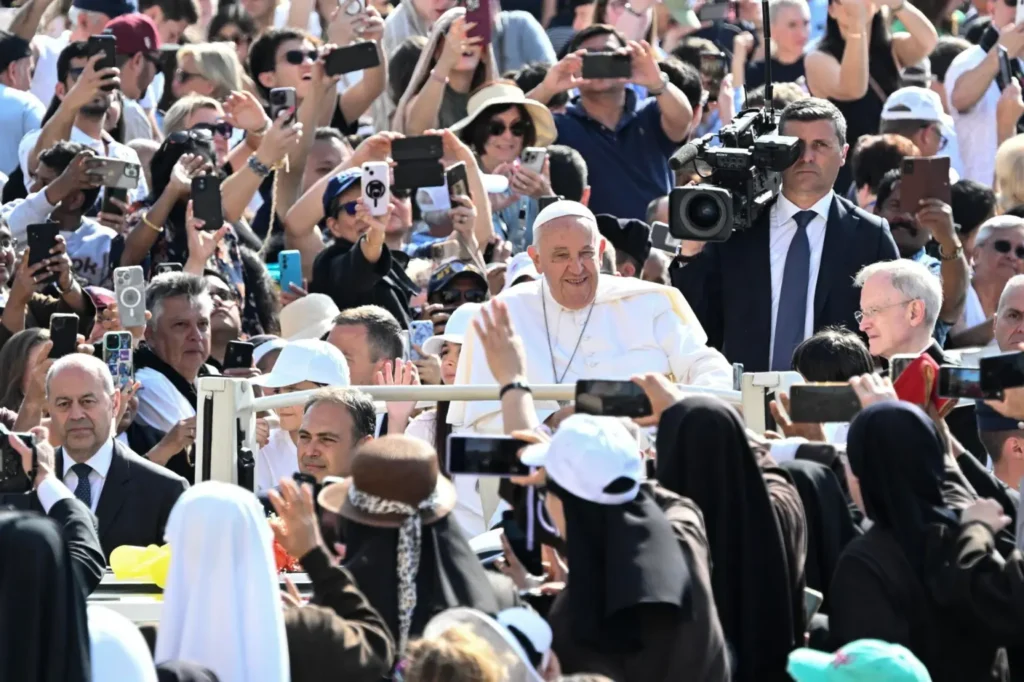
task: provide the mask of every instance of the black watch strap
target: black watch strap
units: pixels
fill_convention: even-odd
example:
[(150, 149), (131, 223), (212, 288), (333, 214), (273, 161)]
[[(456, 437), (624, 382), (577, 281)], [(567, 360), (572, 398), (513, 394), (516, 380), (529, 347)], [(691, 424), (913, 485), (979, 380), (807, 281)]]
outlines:
[(513, 382), (503, 386), (499, 393), (499, 399), (502, 399), (507, 392), (514, 390), (520, 390), (532, 395), (532, 389), (526, 384), (522, 382)]

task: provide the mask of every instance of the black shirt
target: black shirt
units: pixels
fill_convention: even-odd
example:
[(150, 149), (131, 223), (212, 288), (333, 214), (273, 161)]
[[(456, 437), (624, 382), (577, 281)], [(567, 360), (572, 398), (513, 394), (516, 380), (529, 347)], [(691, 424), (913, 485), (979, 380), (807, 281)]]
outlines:
[[(797, 61), (790, 64), (783, 64), (773, 57), (771, 61), (772, 81), (774, 84), (796, 82), (805, 76), (804, 59), (802, 55)], [(745, 85), (747, 92), (765, 84), (764, 61), (747, 63), (745, 77)]]

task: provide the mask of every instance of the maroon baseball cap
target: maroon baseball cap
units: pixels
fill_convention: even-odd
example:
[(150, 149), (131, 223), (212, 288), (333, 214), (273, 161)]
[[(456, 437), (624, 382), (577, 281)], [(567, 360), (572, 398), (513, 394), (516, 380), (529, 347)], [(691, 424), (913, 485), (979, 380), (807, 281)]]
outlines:
[(161, 42), (156, 24), (148, 15), (133, 13), (119, 16), (111, 20), (106, 26), (104, 32), (116, 36), (116, 53), (122, 55), (134, 55), (141, 52), (146, 53), (155, 53), (161, 46)]

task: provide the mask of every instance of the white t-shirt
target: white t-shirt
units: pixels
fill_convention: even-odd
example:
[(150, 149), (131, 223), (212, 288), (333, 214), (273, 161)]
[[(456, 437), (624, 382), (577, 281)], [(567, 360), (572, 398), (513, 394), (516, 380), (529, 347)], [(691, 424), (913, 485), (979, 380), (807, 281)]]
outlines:
[(31, 92), (23, 91), (0, 84), (0, 130), (4, 133), (0, 138), (0, 172), (12, 173), (19, 164), (18, 145), (22, 137), (40, 128), (42, 119), (47, 109)]
[(282, 429), (271, 429), (268, 444), (259, 450), (256, 458), (255, 493), (272, 489), (276, 486), (281, 478), (291, 478), (294, 473), (298, 471), (297, 449), (288, 432)]
[(952, 115), (960, 147), (971, 152), (963, 156), (963, 177), (973, 180), (990, 187), (994, 184), (994, 160), (998, 145), (996, 114), (1000, 93), (998, 86), (994, 79), (973, 108), (966, 112), (960, 113), (952, 105), (952, 94), (958, 79), (965, 73), (977, 67), (985, 58), (987, 53), (978, 46), (973, 46), (956, 56), (947, 71), (945, 86), (949, 99), (948, 105)]
[(34, 95), (47, 107), (55, 95), (57, 81), (57, 63), (60, 54), (70, 41), (70, 31), (64, 31), (59, 37), (55, 38), (42, 34), (38, 34), (33, 37), (33, 46), (38, 54), (30, 91)]
[[(290, 10), (290, 2), (282, 2), (275, 8), (274, 19), (274, 28), (284, 28), (287, 23)], [(309, 34), (320, 39), (322, 32), (319, 17), (315, 9), (310, 14), (307, 24), (307, 30)]]
[(92, 286), (110, 286), (109, 262), (111, 243), (117, 234), (113, 229), (102, 225), (89, 218), (83, 218), (81, 225), (75, 232), (60, 232), (67, 244), (67, 251), (73, 262), (73, 273), (79, 279)]
[[(983, 323), (988, 319), (981, 304), (980, 299), (972, 284), (968, 288), (963, 312), (960, 319), (950, 330), (951, 333), (958, 333), (974, 327)], [(998, 343), (994, 338), (986, 345), (989, 347), (998, 348)]]

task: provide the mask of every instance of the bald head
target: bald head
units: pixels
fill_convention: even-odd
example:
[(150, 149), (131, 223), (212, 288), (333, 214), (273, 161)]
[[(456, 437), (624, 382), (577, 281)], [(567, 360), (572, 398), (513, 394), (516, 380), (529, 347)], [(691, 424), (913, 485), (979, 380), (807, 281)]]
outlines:
[(56, 360), (47, 373), (46, 378), (46, 384), (47, 400), (50, 396), (52, 382), (61, 374), (78, 371), (87, 375), (96, 380), (97, 386), (101, 387), (104, 394), (111, 396), (114, 392), (113, 379), (107, 366), (103, 361), (93, 356), (77, 353), (73, 353)]
[(1001, 351), (1012, 351), (1017, 349), (1019, 344), (1024, 343), (1024, 275), (1017, 275), (1010, 278), (1005, 285), (1000, 298), (994, 321), (994, 336)]

